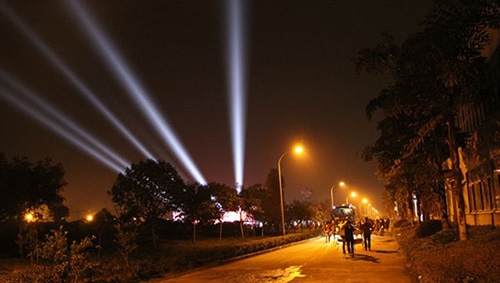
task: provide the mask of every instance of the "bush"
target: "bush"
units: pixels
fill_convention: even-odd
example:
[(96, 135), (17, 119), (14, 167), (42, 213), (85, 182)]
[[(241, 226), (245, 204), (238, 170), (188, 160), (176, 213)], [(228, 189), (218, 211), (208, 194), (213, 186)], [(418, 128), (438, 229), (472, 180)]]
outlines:
[(435, 233), (435, 234), (430, 236), (429, 239), (435, 243), (444, 244), (457, 241), (459, 240), (459, 235), (457, 230), (455, 229), (448, 229), (450, 230), (446, 230)]
[(403, 219), (399, 220), (398, 220), (394, 222), (393, 227), (396, 228), (403, 228), (409, 226), (410, 224), (407, 220)]
[(423, 238), (428, 237), (442, 230), (442, 224), (440, 220), (430, 220), (422, 223), (417, 227), (415, 234), (417, 238)]
[(469, 235), (470, 241), (458, 241), (458, 232), (453, 230), (447, 230), (436, 233), (430, 237), (422, 238), (416, 238), (416, 228), (411, 227), (409, 228), (400, 230), (396, 238), (409, 264), (411, 274), (421, 282), (500, 282), (500, 244), (500, 229), (488, 227), (471, 227)]
[(37, 263), (30, 268), (16, 274), (15, 275), (20, 282), (78, 282), (78, 280), (92, 277), (96, 265), (89, 260), (88, 248), (94, 247), (90, 238), (86, 238), (79, 242), (73, 241), (70, 245), (67, 236), (67, 231), (63, 231), (62, 226), (58, 230), (52, 230), (50, 235), (45, 236), (46, 240), (35, 247), (31, 254), (32, 257), (37, 258)]
[[(163, 266), (165, 272), (178, 272), (197, 267), (218, 261), (232, 258), (264, 250), (317, 236), (319, 235), (319, 231), (266, 238), (249, 238), (242, 240), (238, 238), (234, 239), (226, 239), (222, 241), (213, 240), (204, 240), (200, 241), (195, 244), (186, 241), (178, 242), (166, 242), (160, 246), (159, 250), (155, 254), (157, 258), (151, 263), (157, 266)], [(151, 252), (144, 256), (152, 257)]]

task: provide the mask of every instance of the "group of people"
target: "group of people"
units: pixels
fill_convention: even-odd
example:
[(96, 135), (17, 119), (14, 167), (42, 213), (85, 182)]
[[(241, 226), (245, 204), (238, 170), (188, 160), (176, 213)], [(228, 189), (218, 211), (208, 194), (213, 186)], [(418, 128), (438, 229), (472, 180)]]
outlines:
[(327, 243), (331, 241), (332, 236), (339, 235), (342, 243), (343, 253), (346, 254), (346, 245), (347, 247), (347, 252), (352, 255), (354, 252), (355, 235), (357, 230), (361, 234), (362, 234), (364, 250), (371, 250), (371, 236), (373, 232), (377, 231), (380, 235), (382, 231), (389, 229), (389, 219), (378, 219), (374, 221), (366, 217), (361, 221), (355, 223), (349, 220), (345, 221), (337, 221), (325, 222), (324, 225), (325, 240)]

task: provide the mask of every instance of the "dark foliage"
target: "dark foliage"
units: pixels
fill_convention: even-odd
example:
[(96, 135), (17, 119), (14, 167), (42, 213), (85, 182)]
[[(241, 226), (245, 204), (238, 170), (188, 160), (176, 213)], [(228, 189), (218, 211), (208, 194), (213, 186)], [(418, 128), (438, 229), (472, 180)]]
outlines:
[(415, 233), (416, 237), (421, 238), (428, 237), (442, 230), (442, 222), (439, 220), (429, 220), (431, 221), (426, 221), (421, 223), (417, 228)]

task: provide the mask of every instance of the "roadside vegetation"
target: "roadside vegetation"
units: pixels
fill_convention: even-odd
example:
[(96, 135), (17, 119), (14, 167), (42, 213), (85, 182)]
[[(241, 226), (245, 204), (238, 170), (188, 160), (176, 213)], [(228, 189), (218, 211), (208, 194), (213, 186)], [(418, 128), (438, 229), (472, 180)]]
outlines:
[(407, 222), (397, 225), (403, 228), (396, 228), (395, 233), (401, 252), (406, 258), (408, 268), (417, 282), (500, 282), (500, 228), (489, 226), (474, 226), (468, 227), (468, 241), (460, 241), (457, 230), (453, 229), (441, 230), (439, 221), (429, 221), (419, 225), (411, 226)]
[[(180, 272), (240, 256), (310, 238), (320, 234), (320, 223), (327, 219), (328, 203), (319, 204), (307, 199), (296, 200), (285, 206), (287, 235), (282, 237), (277, 169), (270, 170), (265, 183), (242, 188), (239, 194), (235, 188), (220, 183), (210, 183), (206, 185), (185, 182), (171, 164), (161, 161), (146, 160), (130, 166), (123, 174), (119, 174), (109, 193), (114, 205), (112, 212), (105, 208), (98, 212), (71, 221), (61, 193), (65, 185), (63, 166), (47, 159), (33, 164), (26, 158), (16, 158), (9, 160), (0, 154), (0, 186), (4, 195), (0, 211), (0, 282), (137, 282)], [(224, 218), (227, 212), (232, 212), (232, 220), (225, 223)]]
[[(495, 45), (493, 32), (500, 29), (500, 1), (482, 1), (445, 0), (433, 2), (431, 9), (424, 19), (419, 30), (400, 42), (388, 34), (384, 35), (384, 40), (375, 47), (358, 50), (354, 62), (359, 72), (383, 77), (388, 83), (366, 107), (367, 118), (376, 120), (379, 136), (377, 140), (365, 148), (362, 155), (366, 161), (376, 160), (378, 178), (384, 183), (385, 189), (384, 199), (387, 211), (409, 221), (439, 218), (443, 220), (443, 225), (448, 225), (448, 207), (454, 205), (447, 199), (447, 192), (458, 205), (455, 211), (461, 240), (467, 240), (465, 213), (467, 209), (464, 197), (465, 176), (469, 173), (467, 168), (475, 168), (474, 162), (486, 164), (499, 143), (500, 125), (497, 114), (499, 107), (497, 82), (493, 75), (498, 68), (498, 62), (492, 59), (490, 52)], [(471, 111), (485, 105), (490, 106), (490, 123), (485, 123), (477, 133), (459, 126), (458, 119), (465, 109)], [(483, 182), (488, 177), (480, 175)]]

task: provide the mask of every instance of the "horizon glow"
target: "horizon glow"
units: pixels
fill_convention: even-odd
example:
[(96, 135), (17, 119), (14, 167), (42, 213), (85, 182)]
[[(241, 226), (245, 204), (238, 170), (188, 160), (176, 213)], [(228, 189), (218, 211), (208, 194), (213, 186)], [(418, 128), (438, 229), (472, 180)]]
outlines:
[(113, 159), (119, 164), (124, 167), (128, 167), (130, 163), (111, 149), (101, 141), (85, 130), (79, 125), (49, 103), (44, 100), (37, 94), (0, 68), (0, 77), (12, 87), (21, 93), (27, 98), (33, 102), (39, 107), (43, 109), (52, 116), (97, 148), (104, 153)]
[(85, 152), (99, 161), (99, 162), (117, 173), (123, 173), (125, 169), (118, 164), (114, 162), (103, 156), (91, 146), (82, 141), (70, 132), (66, 130), (55, 122), (39, 111), (25, 103), (14, 95), (8, 91), (0, 87), (0, 97), (1, 97), (15, 106), (31, 117), (57, 134), (84, 152)]
[(195, 180), (202, 185), (208, 184), (205, 179), (175, 133), (173, 129), (151, 99), (148, 93), (134, 74), (117, 49), (98, 25), (96, 21), (79, 1), (70, 0), (66, 2), (73, 13), (78, 19), (93, 46), (98, 50), (98, 53), (125, 89), (134, 102), (136, 102), (142, 112), (159, 133), (165, 142), (174, 153)]
[(146, 157), (150, 159), (157, 159), (146, 148), (127, 128), (101, 101), (89, 88), (48, 46), (48, 45), (41, 40), (25, 23), (22, 19), (15, 14), (7, 5), (1, 5), (0, 9), (22, 33), (41, 53), (45, 55), (48, 60), (77, 88), (80, 93), (96, 107), (99, 112), (103, 115)]
[(236, 188), (240, 193), (244, 180), (245, 139), (246, 133), (246, 44), (244, 35), (245, 27), (245, 17), (243, 0), (227, 0), (227, 20), (226, 24), (227, 30), (227, 70), (230, 111), (231, 130), (233, 154), (234, 172)]

